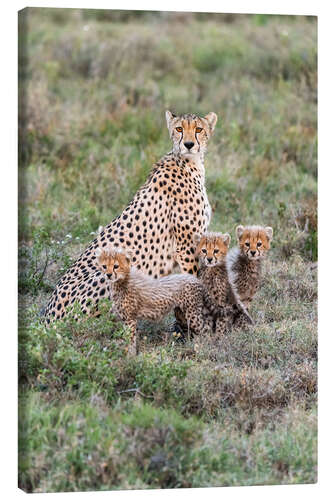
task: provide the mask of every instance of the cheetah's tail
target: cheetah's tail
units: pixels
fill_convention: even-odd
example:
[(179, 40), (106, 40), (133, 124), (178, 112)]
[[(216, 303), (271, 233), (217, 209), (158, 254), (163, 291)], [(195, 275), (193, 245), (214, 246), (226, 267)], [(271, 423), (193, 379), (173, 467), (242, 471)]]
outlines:
[(244, 315), (248, 323), (250, 323), (252, 326), (254, 323), (254, 322), (251, 316), (248, 312), (246, 308), (243, 303), (239, 300), (238, 300), (236, 305), (237, 305), (238, 310)]

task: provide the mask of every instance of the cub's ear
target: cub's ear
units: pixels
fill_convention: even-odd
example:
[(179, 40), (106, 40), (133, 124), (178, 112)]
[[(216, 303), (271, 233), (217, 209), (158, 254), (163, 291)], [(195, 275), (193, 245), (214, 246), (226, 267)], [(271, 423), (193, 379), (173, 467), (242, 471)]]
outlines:
[(167, 109), (165, 113), (167, 125), (169, 127), (171, 120), (177, 116), (168, 110)]
[(273, 228), (269, 226), (267, 226), (266, 228), (265, 226), (265, 231), (267, 236), (270, 242), (272, 240), (273, 236)]
[(217, 116), (214, 112), (210, 112), (204, 117), (207, 121), (209, 125), (211, 133), (213, 132), (217, 121)]
[(240, 225), (236, 227), (236, 236), (238, 240), (240, 239), (244, 231), (244, 227), (241, 225)]
[(223, 240), (226, 245), (228, 246), (230, 245), (231, 237), (229, 233), (225, 233), (223, 236)]
[(95, 250), (95, 254), (98, 259), (102, 254), (102, 251), (99, 247)]
[(129, 249), (126, 249), (124, 252), (125, 257), (130, 261), (132, 260), (133, 254), (134, 253), (133, 250)]
[(201, 235), (197, 233), (195, 233), (193, 237), (193, 240), (196, 245), (198, 245), (201, 239)]

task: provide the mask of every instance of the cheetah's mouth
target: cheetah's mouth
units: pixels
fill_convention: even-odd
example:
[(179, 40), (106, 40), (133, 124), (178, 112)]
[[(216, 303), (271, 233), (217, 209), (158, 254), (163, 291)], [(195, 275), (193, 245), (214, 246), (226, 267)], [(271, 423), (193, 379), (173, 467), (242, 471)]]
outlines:
[(108, 281), (112, 283), (116, 282), (119, 278), (115, 276), (111, 276), (109, 277), (107, 276)]
[(182, 153), (185, 156), (194, 156), (198, 154), (200, 152), (198, 151), (189, 151), (187, 150)]
[(261, 257), (261, 255), (257, 254), (259, 255), (254, 255), (254, 256), (249, 253), (248, 252), (247, 256), (249, 260), (259, 260)]

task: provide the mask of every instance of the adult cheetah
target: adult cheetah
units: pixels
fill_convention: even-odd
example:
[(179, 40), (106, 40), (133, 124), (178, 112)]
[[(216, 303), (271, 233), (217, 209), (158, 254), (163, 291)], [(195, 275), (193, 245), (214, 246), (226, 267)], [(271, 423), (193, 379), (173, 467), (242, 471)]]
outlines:
[(179, 265), (181, 272), (197, 274), (197, 260), (195, 256), (194, 233), (202, 234), (206, 231), (210, 221), (211, 211), (205, 188), (204, 155), (207, 143), (214, 129), (217, 119), (216, 113), (210, 112), (203, 118), (190, 113), (178, 116), (166, 110), (166, 119), (170, 137), (173, 143), (173, 149), (155, 164), (145, 184), (138, 190), (133, 199), (120, 215), (104, 228), (58, 282), (45, 310), (47, 324), (54, 319), (63, 318), (67, 307), (77, 301), (85, 313), (96, 314), (98, 301), (102, 298), (109, 296), (109, 289), (105, 278), (97, 267), (95, 251), (98, 247), (103, 248), (110, 244), (115, 247), (124, 247), (133, 251), (133, 266), (145, 273), (156, 278), (169, 274), (175, 265)]

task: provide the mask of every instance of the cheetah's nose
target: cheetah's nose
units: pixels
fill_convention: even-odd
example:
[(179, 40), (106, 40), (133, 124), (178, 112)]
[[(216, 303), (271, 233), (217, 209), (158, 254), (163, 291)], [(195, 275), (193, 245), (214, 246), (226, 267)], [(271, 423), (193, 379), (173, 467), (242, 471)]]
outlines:
[(190, 150), (194, 145), (194, 143), (192, 142), (185, 142), (184, 144), (187, 149)]
[(210, 257), (208, 257), (207, 260), (210, 264), (211, 263), (213, 259)]
[(109, 279), (111, 278), (112, 274), (110, 273), (108, 273), (106, 274)]
[(251, 250), (252, 257), (253, 256), (255, 256), (256, 252), (255, 250)]

